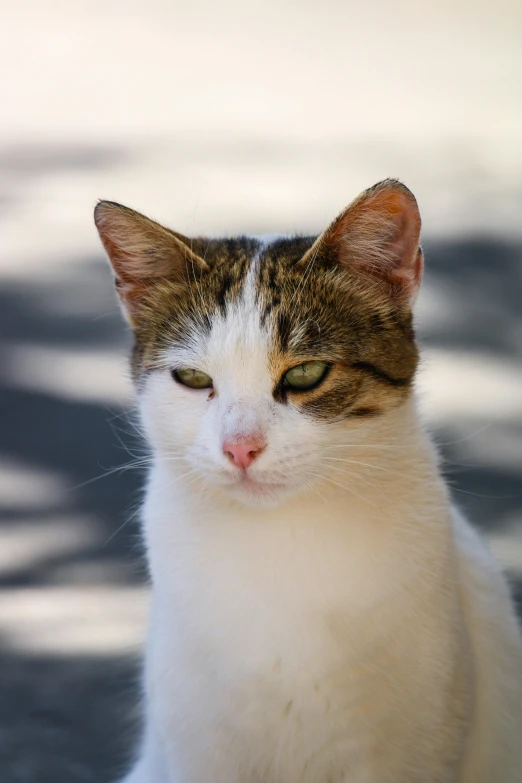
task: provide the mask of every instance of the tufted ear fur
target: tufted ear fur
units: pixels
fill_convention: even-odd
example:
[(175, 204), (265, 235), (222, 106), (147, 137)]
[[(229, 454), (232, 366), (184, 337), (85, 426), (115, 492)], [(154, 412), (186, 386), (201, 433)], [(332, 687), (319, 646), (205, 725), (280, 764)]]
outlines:
[(414, 300), (421, 282), (423, 265), (423, 254), (419, 245), (421, 221), (416, 199), (408, 188), (397, 180), (387, 179), (365, 191), (343, 211), (317, 240), (299, 263), (304, 269), (309, 263), (322, 262), (332, 266), (337, 265), (380, 282), (394, 298), (408, 305)]
[(97, 229), (114, 271), (116, 287), (126, 319), (132, 326), (134, 322), (134, 312), (139, 301), (149, 285), (159, 279), (164, 278), (181, 282), (195, 273), (199, 274), (208, 268), (206, 262), (192, 249), (195, 244), (189, 239), (166, 228), (135, 211), (119, 204), (101, 200), (95, 208), (94, 217)]

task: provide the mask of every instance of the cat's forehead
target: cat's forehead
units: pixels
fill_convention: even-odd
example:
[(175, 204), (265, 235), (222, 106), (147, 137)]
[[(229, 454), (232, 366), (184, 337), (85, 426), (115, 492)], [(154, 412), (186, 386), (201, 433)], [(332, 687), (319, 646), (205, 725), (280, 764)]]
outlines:
[(337, 276), (315, 267), (313, 263), (303, 268), (300, 263), (315, 241), (315, 236), (290, 236), (269, 235), (253, 238), (243, 238), (211, 242), (205, 256), (211, 270), (193, 283), (199, 287), (200, 299), (214, 316), (229, 316), (237, 320), (237, 307), (241, 305), (242, 317), (247, 320), (260, 319), (261, 326), (272, 331), (279, 340), (283, 349), (288, 349), (292, 333), (297, 328), (302, 335), (305, 320), (313, 313), (315, 322), (324, 317), (329, 308), (335, 313), (335, 300), (342, 294), (332, 280)]
[[(260, 320), (262, 326), (268, 329), (284, 301), (288, 302), (299, 294), (298, 285), (303, 276), (294, 268), (313, 243), (314, 238), (269, 236), (206, 240), (200, 245), (195, 239), (195, 246), (209, 268), (203, 273), (194, 270), (182, 285), (163, 278), (150, 286), (146, 293), (138, 319), (137, 341), (151, 347), (162, 347), (174, 343), (181, 346), (193, 343), (195, 336), (208, 337), (212, 331), (222, 331), (224, 322), (238, 322), (239, 317), (244, 323)], [(296, 307), (294, 314), (298, 319), (300, 311)]]
[(268, 292), (277, 292), (281, 295), (285, 293), (289, 277), (294, 277), (299, 274), (294, 268), (314, 243), (316, 236), (285, 236), (273, 234), (255, 237), (241, 237), (222, 240), (208, 240), (201, 255), (211, 268), (206, 275), (200, 276), (199, 283), (203, 291), (215, 305), (224, 311), (227, 305), (237, 299), (241, 295), (243, 286), (254, 287), (257, 293), (257, 298), (266, 296)]
[[(291, 320), (289, 304), (294, 311), (293, 315), (295, 322), (300, 322), (300, 310), (298, 304), (300, 275), (288, 285), (293, 268), (313, 242), (313, 238), (291, 238), (272, 235), (268, 237), (244, 238), (211, 243), (205, 256), (211, 268), (208, 273), (192, 280), (182, 299), (178, 298), (178, 291), (165, 292), (164, 296), (170, 295), (177, 300), (171, 302), (171, 317), (159, 327), (158, 339), (166, 346), (170, 357), (187, 364), (205, 361), (214, 364), (232, 363), (252, 373), (254, 366), (266, 368), (267, 360), (273, 361), (278, 352), (288, 349), (289, 331), (285, 324)], [(184, 324), (178, 321), (184, 313)]]

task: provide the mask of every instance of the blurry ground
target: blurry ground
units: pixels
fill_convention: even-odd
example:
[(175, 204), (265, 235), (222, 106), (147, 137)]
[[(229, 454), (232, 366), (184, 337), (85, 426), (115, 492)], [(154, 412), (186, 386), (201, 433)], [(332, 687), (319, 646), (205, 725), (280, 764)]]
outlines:
[(90, 218), (98, 196), (128, 203), (184, 232), (265, 232), (320, 229), (361, 189), (386, 176), (399, 176), (416, 192), (424, 215), (428, 273), (419, 305), (419, 327), (426, 353), (420, 386), (425, 407), (443, 449), (456, 497), (488, 535), (522, 596), (522, 255), (521, 55), (522, 7), (508, 0), (491, 3), (298, 3), (181, 3), (93, 0), (88, 3), (22, 1), (4, 8), (0, 50), (2, 124), (0, 154), (0, 776), (1, 783), (108, 783), (124, 757), (130, 736), (124, 716), (135, 702), (133, 656), (143, 636), (145, 596), (135, 520), (126, 523), (138, 500), (141, 476), (134, 471), (108, 473), (132, 459), (123, 445), (132, 444), (131, 427), (122, 416), (129, 399), (124, 356), (128, 342)]

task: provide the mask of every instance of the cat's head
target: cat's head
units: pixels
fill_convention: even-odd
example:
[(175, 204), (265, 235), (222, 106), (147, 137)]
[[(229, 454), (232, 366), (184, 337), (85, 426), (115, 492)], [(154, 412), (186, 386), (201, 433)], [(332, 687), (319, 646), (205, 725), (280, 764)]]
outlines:
[(119, 204), (103, 201), (95, 208), (96, 225), (115, 272), (118, 295), (135, 336), (132, 367), (145, 429), (158, 458), (171, 462), (177, 475), (186, 474), (247, 503), (276, 502), (287, 494), (308, 488), (334, 469), (335, 446), (351, 441), (359, 443), (372, 438), (372, 423), (396, 410), (408, 397), (418, 360), (410, 310), (422, 276), (422, 253), (419, 246), (420, 218), (414, 195), (398, 181), (387, 180), (362, 193), (320, 236), (263, 240), (252, 238), (218, 239), (186, 238)]

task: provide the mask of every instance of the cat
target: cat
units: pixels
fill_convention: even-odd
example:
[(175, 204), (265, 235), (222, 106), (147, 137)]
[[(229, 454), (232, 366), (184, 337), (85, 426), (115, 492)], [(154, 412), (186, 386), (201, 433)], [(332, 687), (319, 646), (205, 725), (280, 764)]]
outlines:
[(397, 180), (386, 180), (363, 192), (319, 237), (188, 239), (117, 203), (101, 201), (95, 209), (95, 223), (113, 268), (122, 310), (136, 337), (131, 363), (141, 420), (153, 457), (142, 516), (151, 582), (151, 605), (144, 678), (145, 725), (141, 749), (125, 783), (519, 783), (522, 779), (522, 639), (505, 579), (476, 532), (453, 505), (440, 472), (437, 453), (418, 416), (413, 388), (418, 358), (411, 311), (422, 278), (421, 221), (415, 196)]

